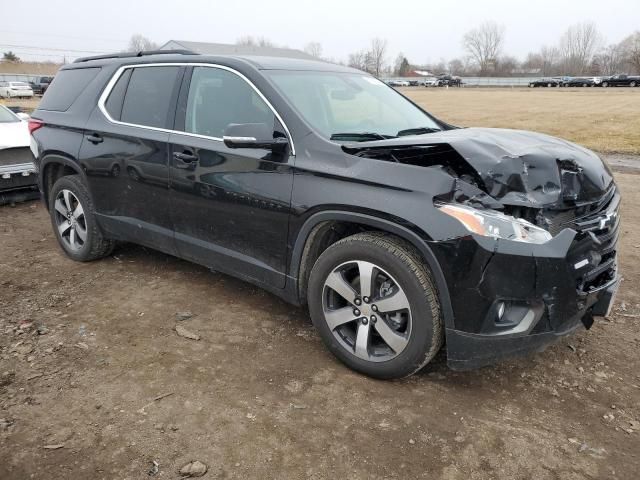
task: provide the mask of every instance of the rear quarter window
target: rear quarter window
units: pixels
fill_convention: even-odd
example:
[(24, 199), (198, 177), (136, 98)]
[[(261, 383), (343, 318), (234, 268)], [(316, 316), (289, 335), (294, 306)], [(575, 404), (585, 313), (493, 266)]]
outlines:
[(62, 70), (57, 74), (47, 90), (38, 108), (42, 110), (59, 111), (65, 111), (69, 109), (74, 102), (99, 72), (101, 68), (83, 68), (85, 69)]

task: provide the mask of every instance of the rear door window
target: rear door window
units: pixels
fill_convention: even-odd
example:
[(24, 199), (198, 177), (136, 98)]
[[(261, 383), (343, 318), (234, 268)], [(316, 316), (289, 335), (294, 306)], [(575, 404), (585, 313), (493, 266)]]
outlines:
[(179, 66), (165, 66), (163, 67), (145, 67), (133, 68), (122, 106), (121, 121), (132, 124), (166, 129), (173, 90), (175, 86), (179, 70)]
[(237, 75), (224, 69), (208, 67), (194, 67), (188, 96), (185, 123), (185, 131), (191, 133), (217, 138), (222, 138), (224, 131), (229, 124), (256, 123), (264, 123), (271, 127), (274, 125), (275, 116), (269, 107), (255, 90), (243, 79)]
[(69, 109), (73, 103), (96, 76), (101, 68), (89, 68), (66, 70), (61, 70), (56, 76), (49, 87), (40, 103), (38, 108), (42, 110), (59, 111), (65, 111)]

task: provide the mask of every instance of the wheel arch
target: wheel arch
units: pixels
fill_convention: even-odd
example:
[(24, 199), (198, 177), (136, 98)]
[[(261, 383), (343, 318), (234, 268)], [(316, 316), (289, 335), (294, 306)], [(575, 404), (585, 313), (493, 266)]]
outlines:
[(86, 184), (86, 175), (78, 163), (62, 154), (56, 152), (54, 153), (47, 153), (43, 155), (40, 167), (40, 188), (43, 195), (43, 200), (47, 208), (49, 208), (49, 193), (55, 182), (60, 178), (64, 176), (77, 174), (81, 176)]
[[(420, 254), (433, 274), (446, 328), (453, 327), (453, 312), (448, 287), (442, 270), (434, 254), (428, 244), (420, 235), (408, 228), (393, 221), (370, 214), (337, 210), (325, 210), (314, 214), (309, 217), (298, 231), (292, 250), (289, 272), (295, 280), (295, 295), (299, 304), (306, 304), (306, 289), (310, 272), (317, 259), (324, 250), (336, 241), (350, 234), (350, 227), (353, 233), (360, 231), (381, 231), (399, 237), (414, 247)], [(336, 226), (347, 231), (338, 232), (333, 242), (331, 236)]]

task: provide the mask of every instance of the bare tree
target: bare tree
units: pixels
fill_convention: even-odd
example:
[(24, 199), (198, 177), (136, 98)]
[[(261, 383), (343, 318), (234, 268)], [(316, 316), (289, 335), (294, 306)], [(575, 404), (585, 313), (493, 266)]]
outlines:
[(385, 58), (387, 50), (387, 39), (374, 38), (371, 42), (369, 50), (367, 53), (367, 60), (368, 71), (377, 77), (379, 77), (384, 68), (386, 60)]
[(599, 66), (599, 73), (606, 75), (613, 75), (620, 72), (623, 67), (625, 58), (623, 45), (622, 44), (613, 44), (606, 47), (599, 52), (594, 58), (594, 63)]
[(458, 58), (454, 58), (448, 62), (448, 71), (453, 75), (460, 76), (466, 74), (466, 70), (464, 62)]
[(552, 75), (558, 73), (560, 69), (559, 63), (560, 59), (560, 53), (557, 47), (543, 46), (540, 51), (540, 55), (542, 62), (541, 67), (543, 76), (547, 76)]
[(481, 75), (487, 74), (490, 70), (494, 69), (499, 55), (502, 49), (504, 38), (504, 27), (492, 21), (486, 21), (477, 28), (471, 30), (464, 35), (463, 40), (463, 46), (477, 64)]
[(576, 24), (568, 28), (561, 38), (560, 43), (560, 51), (565, 72), (571, 75), (579, 75), (586, 72), (591, 64), (595, 53), (600, 47), (602, 43), (602, 37), (597, 28), (596, 24), (592, 22), (585, 22)]
[(256, 38), (250, 35), (246, 35), (241, 37), (236, 40), (237, 45), (249, 46), (266, 47), (275, 47), (274, 43), (264, 37), (258, 37)]
[(628, 68), (628, 73), (640, 74), (640, 31), (636, 31), (636, 32), (623, 40), (620, 44), (621, 51), (622, 51), (624, 67)]
[(349, 54), (347, 63), (349, 67), (358, 69), (363, 71), (367, 71), (367, 51), (362, 50)]
[(322, 58), (322, 54), (323, 50), (322, 45), (318, 42), (308, 42), (304, 48), (304, 51), (308, 54), (316, 58)]
[(158, 44), (152, 41), (146, 37), (140, 34), (134, 34), (130, 39), (128, 46), (128, 51), (133, 52), (145, 51), (156, 50), (159, 48)]

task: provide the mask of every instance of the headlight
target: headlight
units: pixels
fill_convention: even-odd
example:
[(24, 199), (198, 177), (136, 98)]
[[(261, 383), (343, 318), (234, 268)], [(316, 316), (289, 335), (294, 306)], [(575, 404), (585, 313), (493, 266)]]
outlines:
[(493, 211), (486, 211), (464, 206), (448, 204), (438, 206), (440, 211), (455, 218), (461, 223), (470, 231), (479, 235), (516, 241), (539, 244), (545, 243), (552, 238), (552, 235), (547, 231), (527, 221)]

